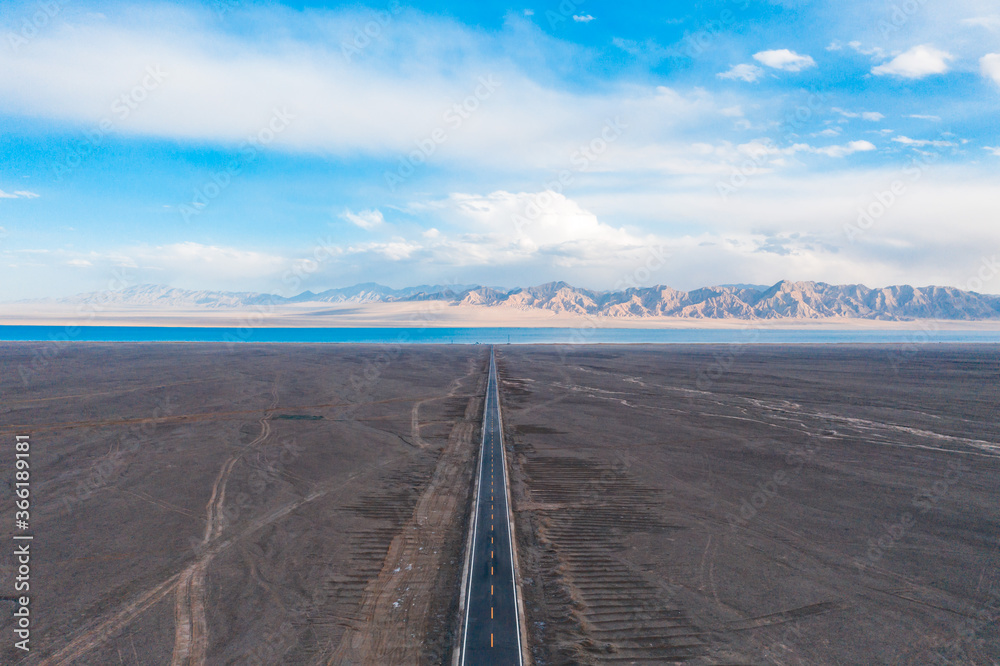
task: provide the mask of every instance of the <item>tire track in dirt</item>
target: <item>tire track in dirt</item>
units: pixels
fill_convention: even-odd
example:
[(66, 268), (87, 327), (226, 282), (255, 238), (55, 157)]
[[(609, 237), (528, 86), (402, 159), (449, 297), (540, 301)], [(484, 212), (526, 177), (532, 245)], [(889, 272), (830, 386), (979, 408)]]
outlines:
[(414, 404), (411, 411), (411, 436), (415, 444), (422, 449), (429, 449), (430, 445), (422, 438), (420, 432), (421, 426), (419, 420), (419, 409), (425, 403), (454, 397), (456, 393), (462, 384), (469, 376), (475, 372), (475, 367), (465, 376), (454, 380), (447, 394), (443, 396), (437, 396), (417, 401)]
[[(185, 664), (205, 663), (203, 647), (207, 647), (208, 632), (203, 620), (205, 616), (204, 597), (204, 579), (209, 565), (213, 558), (235, 544), (241, 543), (269, 525), (281, 520), (309, 503), (344, 492), (360, 479), (376, 473), (378, 469), (397, 463), (409, 454), (382, 458), (375, 465), (352, 474), (341, 481), (315, 485), (313, 491), (297, 500), (278, 507), (235, 532), (220, 524), (219, 519), (224, 517), (225, 483), (235, 464), (231, 457), (225, 461), (212, 487), (212, 495), (205, 507), (206, 525), (205, 534), (210, 536), (202, 551), (197, 554), (195, 561), (112, 612), (111, 617), (103, 616), (86, 625), (73, 636), (67, 638), (69, 642), (50, 657), (42, 659), (40, 663), (66, 665), (74, 662), (113, 638), (138, 617), (171, 594), (175, 594), (175, 621), (182, 629), (175, 632), (175, 652)], [(198, 414), (162, 419), (156, 422), (210, 419), (239, 414), (262, 413), (259, 409)], [(270, 432), (270, 415), (277, 407), (263, 409), (266, 415), (261, 421), (261, 434), (241, 453), (245, 458), (251, 454), (250, 447), (259, 445)], [(455, 396), (466, 378), (456, 380), (448, 394), (432, 398), (438, 400)], [(373, 401), (369, 404), (413, 402), (413, 397)], [(323, 403), (307, 407), (351, 407), (346, 403)], [(328, 645), (328, 650), (335, 650), (337, 645)], [(296, 409), (302, 406), (286, 407), (282, 409)], [(95, 424), (82, 422), (73, 426)], [(433, 569), (428, 574), (433, 582)], [(360, 630), (363, 625), (357, 621), (356, 625)]]
[(192, 564), (127, 605), (109, 620), (85, 630), (65, 647), (43, 663), (69, 663), (103, 643), (146, 610), (170, 593), (175, 591), (175, 643), (171, 662), (173, 666), (204, 664), (207, 650), (208, 632), (204, 601), (204, 580), (209, 562), (220, 549), (209, 547), (220, 538), (225, 527), (223, 512), (226, 484), (234, 466), (246, 452), (265, 441), (270, 433), (270, 412), (276, 409), (278, 401), (278, 377), (272, 387), (272, 402), (265, 416), (260, 419), (261, 433), (224, 463), (213, 485), (211, 495), (206, 507), (206, 527), (202, 542), (203, 551)]
[[(316, 663), (337, 664), (371, 664), (381, 666), (419, 663), (424, 650), (424, 638), (430, 622), (430, 606), (446, 552), (446, 540), (451, 529), (461, 522), (463, 508), (467, 506), (472, 472), (472, 444), (480, 395), (470, 396), (463, 419), (454, 425), (427, 486), (417, 501), (410, 517), (392, 539), (378, 575), (367, 584), (363, 592), (356, 621), (350, 623), (339, 645), (328, 659), (324, 657)], [(455, 381), (446, 395), (421, 401), (414, 406), (411, 417), (417, 418), (419, 404), (453, 397), (467, 379), (480, 371), (478, 364), (470, 363), (470, 373)], [(413, 433), (419, 430), (419, 420), (412, 422)]]
[[(20, 433), (30, 429), (33, 432), (47, 432), (80, 428), (95, 428), (113, 426), (154, 424), (158, 425), (175, 424), (185, 424), (195, 422), (216, 420), (226, 417), (237, 417), (241, 415), (258, 414), (263, 410), (257, 409), (233, 410), (206, 412), (197, 412), (150, 417), (72, 421), (42, 424), (3, 425), (0, 429), (0, 435)], [(338, 408), (349, 409), (358, 405), (352, 402), (335, 402), (300, 405), (286, 405), (281, 409), (294, 410), (302, 410), (326, 408)], [(413, 401), (412, 397), (395, 398), (365, 403), (370, 405), (387, 404)], [(277, 407), (264, 410), (269, 413)]]
[[(89, 625), (53, 656), (42, 661), (43, 665), (67, 665), (99, 646), (115, 635), (136, 618), (179, 587), (185, 575), (192, 567), (188, 567), (149, 590), (120, 610), (107, 620), (95, 622)], [(246, 529), (224, 540), (217, 540), (210, 545), (210, 558), (215, 556), (266, 527), (282, 519), (303, 506), (341, 490), (360, 477), (374, 472), (377, 468), (396, 462), (401, 456), (385, 459), (372, 468), (352, 474), (341, 482), (322, 485), (303, 498), (280, 507), (250, 523)]]
[[(175, 604), (175, 641), (171, 666), (202, 666), (205, 662), (208, 646), (208, 629), (205, 608), (205, 578), (209, 564), (216, 551), (209, 548), (184, 572), (178, 585)], [(280, 377), (276, 377), (272, 387), (272, 400), (267, 414), (259, 420), (261, 432), (255, 439), (241, 449), (224, 463), (213, 485), (211, 496), (206, 506), (206, 527), (201, 546), (206, 547), (221, 537), (226, 527), (224, 508), (227, 484), (233, 469), (246, 453), (267, 440), (271, 432), (270, 411), (275, 410), (279, 402), (278, 383)]]
[(123, 607), (109, 619), (102, 622), (96, 622), (87, 627), (73, 640), (50, 658), (42, 661), (42, 665), (55, 664), (68, 664), (90, 651), (118, 632), (146, 610), (154, 605), (174, 590), (182, 574), (175, 574)]

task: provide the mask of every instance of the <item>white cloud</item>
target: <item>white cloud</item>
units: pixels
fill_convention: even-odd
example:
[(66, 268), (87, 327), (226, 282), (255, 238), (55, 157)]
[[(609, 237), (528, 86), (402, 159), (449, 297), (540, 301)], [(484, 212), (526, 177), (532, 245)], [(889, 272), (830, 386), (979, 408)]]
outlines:
[(983, 27), (995, 31), (1000, 31), (1000, 15), (997, 14), (964, 19), (960, 22), (964, 25)]
[(958, 145), (953, 142), (938, 140), (917, 140), (903, 135), (898, 137), (894, 137), (892, 141), (905, 145), (919, 147), (933, 146), (934, 147), (952, 147)]
[[(106, 117), (112, 122), (111, 133), (219, 143), (235, 147), (267, 126), (277, 107), (294, 116), (267, 149), (374, 158), (393, 163), (413, 154), (415, 141), (433, 145), (433, 154), (420, 160), (440, 166), (488, 164), (500, 168), (563, 169), (579, 146), (593, 140), (607, 118), (628, 117), (629, 130), (615, 146), (640, 147), (671, 141), (676, 126), (712, 125), (718, 118), (712, 94), (698, 87), (680, 91), (622, 81), (597, 91), (575, 91), (542, 82), (508, 58), (498, 58), (486, 41), (494, 38), (447, 20), (406, 14), (394, 19), (363, 53), (346, 59), (339, 44), (352, 44), (358, 17), (334, 12), (321, 14), (331, 40), (298, 41), (300, 15), (283, 9), (261, 10), (259, 16), (273, 16), (280, 27), (255, 40), (219, 30), (211, 15), (175, 7), (166, 21), (136, 27), (113, 18), (87, 23), (85, 19), (71, 29), (54, 28), (37, 37), (32, 49), (0, 52), (0, 112), (94, 128)], [(134, 88), (151, 62), (167, 73), (164, 81), (125, 120), (112, 113), (109, 102)], [(525, 21), (523, 28), (545, 41), (541, 31)], [(453, 106), (467, 103), (475, 110), (456, 113)]]
[(387, 242), (368, 243), (356, 246), (351, 246), (345, 250), (345, 254), (358, 254), (367, 253), (379, 255), (391, 261), (396, 262), (410, 258), (415, 253), (422, 249), (422, 245), (417, 242), (409, 241), (400, 237), (396, 237)]
[(237, 248), (206, 245), (194, 242), (181, 242), (153, 248), (137, 248), (130, 253), (139, 266), (186, 274), (231, 278), (249, 278), (273, 273), (285, 267), (287, 263), (283, 257), (263, 252), (242, 250)]
[(845, 145), (839, 145), (820, 148), (814, 148), (812, 152), (836, 158), (844, 157), (859, 152), (864, 152), (876, 150), (876, 147), (870, 142), (863, 140), (852, 141)]
[(993, 147), (987, 146), (983, 149), (988, 151), (993, 155), (999, 157), (1000, 157), (1000, 147)]
[(593, 16), (589, 14), (584, 15), (573, 15), (573, 19), (575, 22), (588, 23), (594, 20)]
[(16, 199), (20, 198), (29, 199), (35, 199), (41, 196), (34, 192), (21, 190), (12, 192), (6, 192), (0, 189), (0, 199)]
[(1000, 85), (1000, 53), (993, 53), (983, 56), (980, 60), (980, 68), (983, 75), (993, 80), (998, 85)]
[[(76, 292), (106, 288), (108, 276), (117, 273), (116, 269), (127, 268), (128, 279), (134, 283), (146, 282), (202, 289), (209, 285), (239, 290), (259, 288), (273, 290), (287, 287), (280, 279), (295, 263), (289, 258), (267, 252), (224, 246), (207, 245), (188, 241), (156, 246), (146, 244), (95, 251), (79, 251), (59, 248), (52, 250), (18, 250), (20, 254), (35, 258), (31, 265), (42, 266), (53, 275), (60, 275), (59, 271), (71, 271), (61, 274), (63, 286), (72, 285)], [(84, 287), (79, 281), (85, 274), (78, 269), (92, 269), (89, 274), (96, 282)]]
[(884, 119), (885, 117), (882, 113), (876, 112), (853, 112), (847, 111), (838, 107), (832, 107), (832, 111), (837, 113), (847, 118), (861, 118), (868, 121), (876, 122)]
[(942, 121), (940, 116), (923, 114), (911, 114), (906, 117), (924, 120), (938, 122)]
[(810, 135), (816, 137), (835, 137), (841, 134), (842, 130), (838, 127), (832, 127)]
[[(669, 210), (671, 220), (699, 220), (697, 231), (689, 232), (687, 225), (663, 222), (659, 229), (675, 248), (688, 233), (690, 244), (673, 252), (669, 268), (654, 279), (682, 289), (729, 281), (771, 283), (783, 278), (820, 280), (833, 283), (862, 282), (871, 286), (893, 284), (937, 284), (963, 286), (982, 266), (984, 248), (996, 247), (995, 200), (995, 175), (977, 170), (940, 163), (924, 171), (918, 183), (902, 172), (903, 164), (885, 168), (817, 173), (788, 172), (756, 175), (752, 183), (727, 199), (707, 197), (692, 189), (622, 192), (591, 192), (579, 202), (604, 219), (653, 219)], [(877, 200), (873, 197), (898, 179), (905, 190), (868, 232), (852, 243), (848, 241), (844, 228), (855, 223), (861, 210)], [(760, 252), (763, 228), (793, 239), (788, 255)], [(983, 292), (1000, 293), (1000, 280), (994, 278)]]
[(810, 67), (815, 67), (816, 63), (811, 56), (798, 54), (788, 49), (780, 49), (757, 52), (753, 57), (760, 62), (769, 67), (785, 71), (797, 72)]
[(530, 9), (524, 9), (523, 11), (523, 15), (527, 17), (533, 16), (535, 14), (534, 10)]
[(859, 54), (876, 58), (882, 58), (886, 57), (885, 51), (880, 47), (876, 46), (868, 48), (865, 48), (860, 41), (851, 41), (847, 45)]
[(730, 70), (716, 74), (719, 78), (728, 79), (738, 79), (752, 83), (757, 81), (764, 73), (764, 69), (752, 64), (738, 64), (733, 66)]
[(947, 52), (928, 45), (920, 45), (912, 48), (889, 61), (872, 69), (871, 72), (876, 75), (892, 75), (904, 78), (917, 79), (931, 75), (944, 73), (948, 71), (948, 62), (955, 57)]
[(354, 213), (349, 210), (346, 211), (340, 216), (344, 219), (365, 230), (372, 230), (384, 223), (384, 218), (382, 212), (376, 209), (364, 210)]
[(565, 267), (614, 264), (639, 255), (648, 248), (651, 238), (638, 236), (622, 228), (616, 228), (600, 221), (597, 216), (562, 194), (547, 190), (539, 192), (518, 192), (496, 191), (486, 195), (454, 193), (448, 199), (419, 207), (429, 211), (463, 232), (457, 235), (442, 234), (429, 242), (426, 249), (436, 262), (453, 265), (483, 265), (506, 264), (530, 261), (544, 261)]

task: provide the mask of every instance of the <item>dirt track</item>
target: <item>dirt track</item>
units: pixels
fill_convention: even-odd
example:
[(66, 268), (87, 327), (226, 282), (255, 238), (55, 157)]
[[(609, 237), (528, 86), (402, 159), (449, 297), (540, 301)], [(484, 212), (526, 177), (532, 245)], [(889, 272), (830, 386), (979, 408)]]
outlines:
[[(530, 644), (536, 663), (840, 664), (994, 663), (1000, 660), (1000, 549), (1000, 433), (997, 428), (1000, 349), (928, 347), (903, 358), (887, 347), (766, 348), (502, 347), (498, 354)], [(90, 345), (66, 345), (26, 387), (11, 372), (1, 377), (4, 438), (30, 432), (33, 446), (33, 651), (25, 664), (436, 664), (446, 660), (452, 647), (486, 361), (485, 348), (292, 346)], [(0, 345), (4, 368), (32, 362), (33, 345)], [(13, 661), (12, 647), (4, 644), (0, 662)], [(11, 635), (8, 615), (0, 632)]]
[[(485, 351), (472, 348), (425, 348), (404, 354), (383, 348), (312, 346), (135, 345), (68, 345), (27, 388), (16, 383), (17, 375), (4, 377), (4, 434), (32, 433), (38, 539), (35, 566), (33, 651), (25, 664), (213, 664), (436, 663), (450, 651), (474, 448), (470, 443), (477, 424)], [(32, 345), (4, 345), (0, 352), (9, 368), (32, 360)], [(10, 645), (4, 645), (0, 660), (11, 662)]]

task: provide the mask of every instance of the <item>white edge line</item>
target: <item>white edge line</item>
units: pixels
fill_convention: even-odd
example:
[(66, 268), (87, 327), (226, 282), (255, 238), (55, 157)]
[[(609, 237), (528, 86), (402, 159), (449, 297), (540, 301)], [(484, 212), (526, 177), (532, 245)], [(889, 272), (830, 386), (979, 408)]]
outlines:
[(475, 497), (473, 531), (469, 549), (469, 561), (468, 578), (462, 582), (466, 589), (466, 603), (461, 652), (461, 665), (465, 666), (468, 633), (469, 613), (471, 602), (471, 579), (474, 569), (476, 537), (478, 526), (480, 486), (485, 460), (485, 447), (486, 415), (488, 410), (490, 378), (493, 371), (493, 359), (491, 346), (490, 368), (488, 376), (484, 402), (483, 423), (481, 435), (480, 466), (475, 485)]
[(523, 656), (521, 638), (520, 610), (518, 601), (519, 593), (514, 565), (515, 553), (512, 540), (513, 524), (510, 489), (508, 481), (506, 457), (503, 436), (503, 424), (499, 401), (498, 378), (496, 374), (493, 348), (491, 346), (491, 373), (494, 377), (497, 396), (497, 406), (498, 428), (500, 439), (500, 448), (503, 462), (504, 482), (507, 503), (508, 537), (511, 559), (511, 567), (513, 594), (515, 607), (515, 620), (518, 645), (518, 664), (523, 666)]

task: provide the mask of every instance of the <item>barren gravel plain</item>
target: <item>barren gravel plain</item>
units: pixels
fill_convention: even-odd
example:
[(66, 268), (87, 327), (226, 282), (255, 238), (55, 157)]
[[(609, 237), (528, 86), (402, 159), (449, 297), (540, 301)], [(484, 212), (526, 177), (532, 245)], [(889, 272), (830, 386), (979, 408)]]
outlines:
[[(32, 446), (32, 649), (27, 658), (13, 648), (13, 558), (3, 556), (4, 602), (0, 664), (223, 664), (440, 663), (451, 651), (472, 475), (473, 441), (478, 432), (487, 356), (483, 347), (353, 347), (294, 345), (8, 344), (0, 346), (3, 439), (29, 433)], [(5, 491), (3, 538), (10, 545), (14, 499)]]
[(998, 427), (1000, 352), (997, 347), (605, 347), (503, 347), (497, 356), (511, 457), (515, 517), (531, 649), (537, 664), (994, 664), (1000, 662), (1000, 552), (1000, 433)]
[[(529, 646), (534, 664), (990, 664), (1000, 662), (1000, 428), (1000, 348), (993, 346), (503, 346), (497, 356)], [(450, 664), (488, 357), (487, 347), (446, 346), (130, 344), (0, 344), (3, 440), (29, 433), (32, 446), (32, 652), (24, 659), (7, 639), (0, 643), (0, 664)], [(12, 610), (13, 557), (2, 556), (0, 604)], [(5, 491), (0, 536), (11, 544), (14, 503)], [(13, 637), (12, 616), (0, 614), (0, 636)], [(10, 484), (11, 454), (2, 480)]]

